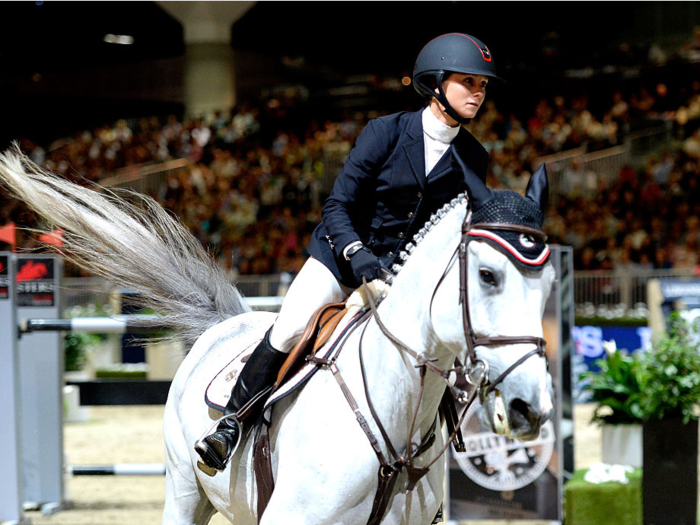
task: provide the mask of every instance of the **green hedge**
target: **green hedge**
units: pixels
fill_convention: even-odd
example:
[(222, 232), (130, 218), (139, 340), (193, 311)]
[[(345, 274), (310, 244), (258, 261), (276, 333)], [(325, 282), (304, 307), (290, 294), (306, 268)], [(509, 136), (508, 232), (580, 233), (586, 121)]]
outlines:
[(583, 479), (588, 469), (582, 469), (575, 472), (572, 478), (565, 484), (565, 525), (643, 525), (642, 502), (642, 469), (637, 469), (626, 475), (630, 483), (624, 484), (616, 482), (590, 483)]

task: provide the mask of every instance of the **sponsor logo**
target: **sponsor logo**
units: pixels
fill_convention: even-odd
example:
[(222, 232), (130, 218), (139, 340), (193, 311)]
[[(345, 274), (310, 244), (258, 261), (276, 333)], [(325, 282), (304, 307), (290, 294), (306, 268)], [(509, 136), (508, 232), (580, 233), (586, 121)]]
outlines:
[(54, 280), (54, 258), (29, 258), (18, 260), (18, 268), (16, 277), (17, 303), (18, 306), (31, 306), (35, 307), (52, 306), (56, 305), (56, 284)]
[(44, 278), (48, 275), (49, 271), (47, 265), (42, 262), (36, 262), (32, 260), (29, 260), (19, 268), (16, 278), (18, 282), (37, 280)]
[(536, 243), (535, 239), (532, 236), (524, 234), (520, 234), (519, 239), (520, 244), (524, 247), (528, 249), (530, 249), (534, 247)]
[(520, 489), (532, 483), (544, 472), (553, 454), (555, 439), (553, 423), (549, 421), (542, 427), (540, 437), (534, 441), (523, 442), (503, 436), (499, 436), (485, 429), (480, 422), (481, 406), (476, 402), (469, 410), (462, 427), (466, 449), (464, 453), (453, 452), (456, 461), (465, 475), (478, 485), (494, 491), (510, 491)]

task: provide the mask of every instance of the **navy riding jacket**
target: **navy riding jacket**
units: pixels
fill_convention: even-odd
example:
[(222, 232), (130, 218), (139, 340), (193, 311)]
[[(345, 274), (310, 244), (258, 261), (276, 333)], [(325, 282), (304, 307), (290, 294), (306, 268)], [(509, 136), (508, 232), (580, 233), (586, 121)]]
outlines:
[(336, 181), (322, 212), (322, 221), (315, 230), (308, 248), (310, 254), (328, 267), (342, 284), (351, 288), (358, 286), (348, 261), (344, 258), (343, 249), (354, 241), (360, 241), (375, 254), (386, 268), (390, 268), (398, 254), (436, 210), (467, 189), (465, 178), (454, 157), (455, 147), (466, 165), (485, 182), (489, 157), (483, 146), (463, 127), (447, 151), (426, 178), (425, 169), (424, 138), (421, 112), (403, 112), (371, 120), (358, 137), (356, 143)]

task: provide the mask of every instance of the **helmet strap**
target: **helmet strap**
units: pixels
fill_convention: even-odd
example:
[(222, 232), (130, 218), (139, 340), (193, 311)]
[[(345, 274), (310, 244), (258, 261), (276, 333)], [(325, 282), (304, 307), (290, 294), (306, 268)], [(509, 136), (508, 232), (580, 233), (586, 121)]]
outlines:
[(444, 91), (442, 86), (445, 73), (444, 71), (436, 75), (437, 87), (439, 95), (434, 92), (431, 92), (432, 96), (443, 105), (447, 114), (460, 124), (469, 124), (472, 119), (463, 117), (457, 113), (455, 109), (450, 104)]

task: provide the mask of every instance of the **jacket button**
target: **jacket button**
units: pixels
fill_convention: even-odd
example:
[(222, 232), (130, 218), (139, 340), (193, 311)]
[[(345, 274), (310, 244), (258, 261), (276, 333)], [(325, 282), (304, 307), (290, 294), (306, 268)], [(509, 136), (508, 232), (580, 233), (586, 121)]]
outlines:
[(423, 196), (422, 192), (418, 192), (417, 195), (417, 196), (419, 199), (423, 197)]
[(414, 215), (413, 212), (409, 212), (408, 214), (408, 218), (410, 219), (413, 218)]
[(398, 234), (398, 238), (402, 239), (404, 238), (404, 234), (405, 233), (401, 232)]
[(387, 253), (387, 257), (391, 259), (394, 258), (394, 253), (390, 251), (390, 252)]

